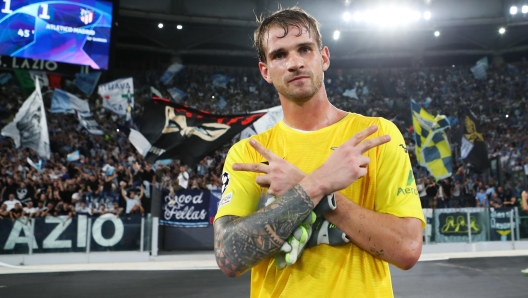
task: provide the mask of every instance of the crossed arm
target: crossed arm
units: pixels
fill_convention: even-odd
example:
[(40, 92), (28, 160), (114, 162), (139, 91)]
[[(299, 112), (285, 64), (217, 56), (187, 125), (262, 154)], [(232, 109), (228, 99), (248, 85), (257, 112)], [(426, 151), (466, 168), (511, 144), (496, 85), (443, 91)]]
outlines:
[(218, 266), (227, 276), (236, 277), (242, 274), (262, 260), (277, 253), (290, 234), (306, 217), (314, 207), (313, 202), (300, 185), (296, 185), (277, 200), (269, 205), (246, 217), (227, 216), (217, 219), (214, 226), (215, 232), (215, 254)]
[[(368, 158), (361, 155), (371, 148), (387, 142), (391, 138), (383, 137), (362, 141), (377, 129), (370, 128), (357, 134), (348, 142), (339, 147), (321, 167), (308, 176), (292, 165), (278, 157), (256, 142), (250, 144), (267, 159), (270, 165), (256, 164), (235, 164), (232, 169), (266, 173), (266, 175), (258, 176), (256, 182), (263, 187), (269, 187), (270, 193), (281, 197), (272, 204), (246, 217), (225, 216), (215, 221), (215, 253), (218, 265), (225, 274), (232, 277), (239, 276), (261, 261), (275, 254), (290, 234), (319, 202), (323, 195), (342, 189), (366, 174), (366, 166), (369, 162)], [(409, 269), (415, 264), (421, 252), (421, 220), (413, 218), (399, 218), (393, 215), (380, 213), (360, 207), (338, 193), (337, 198), (339, 208), (324, 216), (347, 234), (354, 244), (377, 257), (404, 269)]]

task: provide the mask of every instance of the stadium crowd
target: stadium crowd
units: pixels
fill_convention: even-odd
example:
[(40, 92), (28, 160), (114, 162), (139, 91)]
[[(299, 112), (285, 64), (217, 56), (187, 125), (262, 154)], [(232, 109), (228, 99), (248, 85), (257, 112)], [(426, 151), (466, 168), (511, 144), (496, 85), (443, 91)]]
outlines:
[[(330, 101), (341, 109), (370, 116), (380, 116), (391, 120), (399, 127), (406, 140), (423, 207), (439, 208), (473, 206), (518, 206), (522, 190), (526, 185), (524, 168), (528, 163), (528, 136), (522, 132), (527, 128), (526, 99), (528, 95), (528, 65), (524, 61), (515, 64), (489, 68), (487, 80), (477, 81), (467, 67), (366, 70), (329, 70), (325, 75), (325, 85)], [(175, 160), (165, 164), (148, 164), (129, 142), (125, 134), (118, 129), (125, 121), (103, 109), (101, 101), (96, 94), (89, 99), (91, 109), (104, 135), (93, 135), (82, 129), (73, 114), (47, 114), (52, 156), (49, 160), (42, 160), (32, 149), (16, 149), (11, 139), (0, 137), (0, 218), (22, 218), (83, 214), (90, 215), (144, 213), (150, 212), (150, 194), (153, 186), (178, 190), (182, 188), (217, 189), (222, 185), (221, 176), (225, 155), (230, 144), (200, 161), (198, 165), (189, 167)], [(167, 88), (176, 87), (187, 93), (182, 102), (191, 107), (221, 114), (238, 114), (269, 108), (280, 104), (275, 89), (262, 80), (258, 70), (245, 68), (222, 68), (195, 66), (187, 66), (166, 86), (158, 82), (162, 72), (152, 71), (134, 76), (135, 92), (135, 107), (133, 117), (140, 124), (143, 104), (151, 98), (150, 85), (157, 88), (168, 98)], [(452, 127), (448, 132), (456, 162), (452, 177), (437, 182), (416, 162), (410, 124), (410, 97), (418, 102), (432, 114), (443, 114), (449, 117)], [(501, 171), (478, 175), (465, 168), (458, 158), (459, 146), (454, 133), (458, 128), (463, 105), (480, 116), (490, 158), (499, 159)], [(1, 86), (0, 101), (1, 127), (5, 126), (12, 118), (25, 99), (16, 81), (13, 79)], [(231, 79), (224, 88), (216, 86), (210, 79), (213, 74), (221, 72)], [(48, 109), (51, 103), (51, 91), (44, 92), (44, 103)], [(67, 154), (79, 150), (79, 160), (68, 161)], [(73, 84), (65, 84), (65, 91), (80, 94)], [(221, 98), (225, 101), (225, 106), (217, 104)]]

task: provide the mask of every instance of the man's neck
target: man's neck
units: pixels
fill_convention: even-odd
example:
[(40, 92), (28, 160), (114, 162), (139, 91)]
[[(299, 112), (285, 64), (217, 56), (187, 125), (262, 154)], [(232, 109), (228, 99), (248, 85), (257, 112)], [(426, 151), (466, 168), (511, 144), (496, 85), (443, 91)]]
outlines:
[(338, 109), (329, 102), (324, 88), (321, 88), (323, 92), (320, 92), (307, 102), (300, 104), (290, 101), (279, 94), (283, 110), (285, 124), (292, 128), (307, 131), (313, 131), (321, 129), (331, 125), (339, 121), (347, 115), (346, 112)]

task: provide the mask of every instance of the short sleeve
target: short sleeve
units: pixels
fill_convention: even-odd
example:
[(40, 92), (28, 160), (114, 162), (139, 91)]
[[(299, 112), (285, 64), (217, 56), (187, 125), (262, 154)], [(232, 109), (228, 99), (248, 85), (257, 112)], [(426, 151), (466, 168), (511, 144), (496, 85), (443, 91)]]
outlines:
[(425, 227), (425, 222), (417, 188), (405, 141), (397, 127), (391, 122), (381, 118), (380, 129), (380, 135), (391, 135), (391, 140), (380, 148), (378, 160), (376, 199), (375, 204), (375, 210), (382, 213), (392, 214), (399, 217), (413, 217), (422, 220), (422, 227)]
[(257, 208), (260, 196), (260, 186), (255, 182), (256, 174), (252, 172), (240, 171), (234, 171), (232, 167), (234, 163), (255, 163), (248, 149), (247, 139), (235, 144), (229, 151), (226, 158), (222, 175), (222, 197), (219, 203), (218, 210), (215, 220), (221, 217), (229, 215), (243, 217), (255, 212)]

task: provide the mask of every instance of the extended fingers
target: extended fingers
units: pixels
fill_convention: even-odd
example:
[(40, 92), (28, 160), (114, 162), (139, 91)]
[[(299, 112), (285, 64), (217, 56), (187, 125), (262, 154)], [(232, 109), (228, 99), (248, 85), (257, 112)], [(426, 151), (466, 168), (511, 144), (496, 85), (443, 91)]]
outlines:
[(258, 152), (268, 161), (269, 161), (277, 157), (272, 151), (267, 148), (263, 146), (254, 139), (250, 139), (249, 144)]
[(365, 140), (357, 145), (357, 147), (360, 151), (362, 155), (363, 154), (369, 150), (373, 148), (388, 142), (392, 139), (387, 135), (383, 135), (385, 136), (382, 136), (366, 140)]
[(369, 136), (378, 130), (378, 126), (376, 125), (372, 125), (361, 131), (352, 136), (347, 143), (350, 142), (352, 146), (356, 146), (359, 144)]
[(269, 166), (265, 164), (261, 163), (236, 163), (231, 167), (236, 171), (246, 171), (258, 173), (268, 173), (268, 170)]

